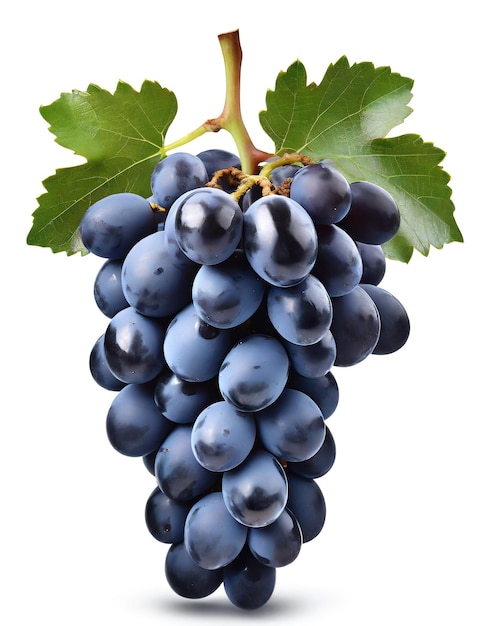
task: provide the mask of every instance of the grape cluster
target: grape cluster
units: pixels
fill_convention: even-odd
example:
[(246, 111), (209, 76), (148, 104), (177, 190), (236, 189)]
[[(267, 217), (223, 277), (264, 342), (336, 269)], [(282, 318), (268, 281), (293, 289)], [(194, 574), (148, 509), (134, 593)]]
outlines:
[(166, 579), (176, 594), (188, 598), (204, 598), (223, 585), (230, 602), (243, 609), (257, 609), (268, 601), (274, 590), (277, 569), (295, 561), (303, 545), (321, 533), (326, 517), (325, 501), (317, 480), (328, 472), (335, 461), (335, 442), (326, 422), (338, 405), (338, 386), (331, 367), (356, 365), (371, 354), (388, 354), (399, 349), (409, 337), (409, 320), (402, 303), (379, 285), (385, 273), (385, 258), (381, 245), (396, 235), (401, 217), (392, 196), (376, 184), (348, 181), (327, 162), (282, 164), (271, 170), (268, 187), (257, 183), (240, 194), (231, 173), (239, 169), (239, 158), (224, 150), (210, 150), (194, 155), (182, 151), (165, 157), (152, 172), (150, 199), (128, 192), (109, 195), (90, 206), (80, 223), (80, 234), (86, 249), (105, 260), (94, 281), (95, 304), (110, 321), (90, 353), (90, 370), (97, 384), (115, 393), (105, 421), (110, 444), (121, 454), (141, 458), (157, 482), (146, 503), (146, 526), (155, 539), (169, 545), (165, 565)]

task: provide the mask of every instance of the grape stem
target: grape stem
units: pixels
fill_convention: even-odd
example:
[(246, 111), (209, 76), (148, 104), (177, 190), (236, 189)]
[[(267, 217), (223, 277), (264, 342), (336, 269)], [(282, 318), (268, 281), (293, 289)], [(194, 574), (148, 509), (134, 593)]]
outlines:
[(226, 82), (226, 92), (223, 110), (219, 117), (208, 120), (205, 124), (211, 129), (224, 129), (231, 134), (238, 149), (242, 170), (248, 174), (256, 174), (259, 169), (259, 164), (273, 155), (256, 148), (253, 143), (243, 121), (241, 109), (241, 80), (242, 52), (240, 41), (239, 30), (219, 34), (219, 41), (222, 52), (225, 70)]
[[(277, 159), (275, 154), (263, 151), (255, 147), (243, 121), (241, 107), (241, 85), (242, 51), (240, 43), (239, 31), (236, 30), (218, 35), (222, 52), (225, 71), (225, 83), (226, 87), (224, 104), (222, 112), (218, 117), (208, 119), (201, 125), (183, 137), (165, 146), (161, 152), (165, 156), (168, 151), (178, 148), (208, 132), (218, 132), (223, 129), (230, 133), (234, 140), (239, 154), (242, 172), (251, 177), (256, 175), (260, 172), (260, 177), (267, 178), (274, 167), (298, 162), (303, 163), (308, 163), (307, 157), (297, 154), (287, 154)], [(256, 183), (255, 179), (250, 178), (244, 182), (244, 190)], [(275, 160), (266, 163), (261, 169), (259, 165), (266, 161), (273, 156)], [(244, 191), (239, 190), (239, 195)]]
[(256, 149), (242, 119), (241, 104), (241, 79), (242, 51), (240, 43), (239, 31), (235, 30), (218, 36), (223, 56), (225, 72), (226, 87), (224, 107), (222, 113), (217, 117), (208, 119), (200, 126), (188, 134), (172, 143), (165, 146), (161, 151), (164, 157), (168, 151), (178, 148), (208, 132), (218, 132), (223, 129), (231, 134), (236, 144), (241, 162), (242, 171), (250, 175), (257, 174), (259, 170), (259, 164), (275, 154)]

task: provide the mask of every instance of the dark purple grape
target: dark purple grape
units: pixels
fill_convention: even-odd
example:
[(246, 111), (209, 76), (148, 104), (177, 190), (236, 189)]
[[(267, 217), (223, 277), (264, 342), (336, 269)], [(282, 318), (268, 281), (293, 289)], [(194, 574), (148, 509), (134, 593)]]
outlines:
[(185, 502), (181, 502), (169, 497), (156, 486), (150, 495), (146, 503), (145, 512), (145, 519), (148, 530), (154, 538), (163, 543), (179, 543), (184, 540), (184, 527), (187, 515), (193, 505), (193, 501)]
[(269, 318), (281, 337), (287, 341), (300, 346), (307, 346), (319, 342), (329, 330), (332, 319), (332, 308), (331, 299), (323, 284), (314, 275), (309, 275), (297, 285), (285, 288), (273, 286), (268, 289), (267, 304)]
[(205, 165), (208, 175), (211, 178), (215, 172), (223, 169), (227, 169), (231, 167), (238, 169), (241, 169), (241, 162), (239, 156), (227, 150), (212, 148), (199, 152), (196, 156), (202, 160)]
[(256, 559), (247, 547), (244, 548), (237, 558), (224, 568), (223, 573), (223, 579), (225, 591), (228, 598), (235, 606), (244, 610), (255, 610), (260, 608), (267, 603), (271, 597), (275, 587), (276, 577), (276, 569), (272, 567), (264, 565)]
[(171, 545), (166, 555), (165, 566), (165, 572), (166, 578), (172, 590), (178, 595), (185, 598), (194, 599), (199, 599), (207, 597), (217, 590), (223, 581), (223, 569), (215, 570), (210, 570), (203, 568), (196, 564), (187, 551), (184, 542)]
[(285, 566), (295, 561), (299, 554), (303, 543), (303, 537), (301, 529), (294, 514), (289, 509), (285, 509), (277, 519), (271, 524), (262, 528), (250, 528), (248, 534), (248, 547), (257, 560), (267, 566), (276, 568)]
[(220, 399), (216, 379), (200, 382), (190, 382), (183, 379), (166, 367), (155, 381), (154, 397), (156, 404), (165, 417), (174, 423), (185, 424), (192, 424), (203, 409), (214, 402)]
[(204, 496), (195, 502), (187, 516), (184, 529), (184, 542), (188, 553), (198, 566), (211, 570), (216, 570), (227, 565), (236, 558), (244, 546), (247, 538), (248, 529), (237, 521), (229, 512), (224, 502), (221, 491), (215, 491)]
[(228, 194), (218, 188), (204, 188), (190, 194), (177, 205), (174, 220), (174, 231), (177, 242), (182, 251), (195, 263), (213, 265), (228, 259), (235, 251), (241, 240), (243, 224), (243, 214), (237, 202)]
[(311, 273), (321, 281), (331, 297), (341, 296), (353, 290), (360, 282), (363, 271), (362, 259), (354, 241), (347, 233), (338, 226), (332, 225), (317, 227), (318, 249), (316, 262)]
[(283, 391), (287, 380), (289, 368), (289, 360), (285, 349), (277, 339), (265, 335), (251, 334), (242, 339), (228, 352), (223, 361), (218, 376), (218, 382), (220, 391), (224, 399), (241, 411), (260, 411), (275, 401)]
[(381, 323), (379, 339), (373, 351), (373, 354), (390, 354), (400, 349), (407, 342), (410, 332), (410, 323), (408, 315), (403, 305), (394, 295), (382, 288), (374, 285), (364, 285), (361, 286), (373, 300), (378, 309)]
[(217, 328), (233, 328), (243, 323), (253, 315), (263, 300), (266, 284), (251, 268), (243, 251), (238, 249), (228, 259), (216, 265), (202, 265), (195, 276), (192, 286), (192, 301), (199, 316), (208, 323)]
[(319, 535), (324, 525), (326, 517), (326, 506), (324, 498), (320, 488), (316, 481), (312, 479), (299, 476), (290, 473), (288, 474), (289, 494), (287, 508), (294, 514), (301, 529), (303, 537), (303, 543), (307, 543)]
[(165, 364), (162, 347), (166, 326), (158, 319), (145, 317), (132, 307), (128, 307), (115, 315), (110, 322), (105, 332), (104, 346), (107, 365), (112, 373), (119, 379), (127, 383), (146, 383), (155, 378), (161, 371)]
[(311, 216), (315, 224), (326, 225), (338, 222), (344, 218), (350, 209), (351, 201), (350, 185), (343, 175), (325, 162), (311, 164), (301, 168), (294, 176), (290, 188), (290, 197), (304, 207)]
[(238, 467), (223, 473), (222, 482), (222, 491), (225, 504), (234, 518), (243, 525), (250, 527), (261, 527), (266, 526), (276, 520), (284, 509), (287, 501), (287, 479), (283, 468), (275, 456), (264, 450), (255, 447), (250, 454)]
[(239, 203), (244, 214), (252, 204), (262, 197), (263, 189), (259, 184), (255, 184), (243, 194), (239, 200)]
[(253, 414), (240, 412), (228, 402), (221, 400), (207, 406), (201, 411), (193, 425), (191, 440), (192, 449), (195, 457), (202, 466), (211, 471), (220, 472), (231, 470), (241, 464), (252, 450), (256, 439), (256, 425)]
[(329, 428), (326, 426), (325, 438), (323, 443), (320, 448), (313, 456), (306, 460), (299, 462), (291, 462), (287, 463), (287, 471), (306, 478), (318, 478), (325, 475), (331, 468), (335, 462), (336, 452), (336, 448), (334, 439)]
[(112, 446), (122, 454), (135, 457), (146, 455), (158, 448), (171, 431), (172, 425), (160, 412), (154, 403), (152, 386), (129, 384), (118, 392), (111, 405), (107, 415), (106, 424), (107, 436)]
[(95, 382), (102, 387), (110, 391), (120, 391), (126, 384), (125, 382), (121, 381), (112, 373), (107, 364), (104, 347), (104, 335), (101, 335), (95, 343), (90, 353), (89, 362), (90, 371)]
[(172, 315), (191, 302), (191, 287), (196, 269), (187, 264), (180, 264), (168, 240), (166, 231), (158, 231), (137, 242), (127, 254), (123, 263), (121, 276), (123, 292), (128, 303), (141, 313), (149, 317), (166, 317)]
[(83, 244), (89, 251), (98, 256), (110, 259), (120, 259), (124, 257), (135, 243), (149, 234), (157, 230), (157, 222), (150, 204), (145, 198), (133, 193), (117, 193), (105, 197), (92, 204), (82, 217), (79, 228), (80, 234)]
[(94, 298), (97, 305), (101, 312), (106, 316), (111, 318), (117, 313), (129, 305), (123, 293), (121, 277), (123, 259), (108, 259), (102, 266), (98, 272), (94, 282)]
[(278, 458), (288, 462), (304, 461), (317, 453), (324, 441), (326, 428), (322, 414), (317, 404), (303, 392), (294, 389), (286, 388), (275, 402), (268, 407), (259, 412), (256, 416), (257, 429), (263, 446)]
[(158, 449), (157, 449), (145, 455), (143, 455), (142, 460), (145, 468), (148, 472), (154, 476), (155, 476), (155, 459), (157, 455)]
[(272, 285), (287, 287), (298, 284), (311, 272), (316, 259), (318, 242), (315, 227), (309, 214), (295, 201), (284, 196), (268, 195), (251, 204), (244, 215), (244, 249), (250, 264), (256, 273)]
[(311, 379), (320, 378), (327, 374), (334, 365), (336, 357), (336, 343), (333, 335), (329, 329), (320, 341), (311, 345), (297, 345), (287, 341), (283, 340), (283, 344), (286, 349), (292, 368), (298, 373), (307, 378)]
[(354, 240), (370, 244), (382, 244), (392, 239), (399, 229), (400, 223), (400, 215), (398, 207), (391, 194), (378, 185), (365, 181), (359, 181), (351, 183), (352, 200), (350, 210), (340, 222), (339, 224)]
[(363, 270), (360, 282), (361, 283), (377, 285), (381, 282), (385, 274), (386, 268), (386, 259), (384, 251), (380, 245), (371, 244), (367, 244), (360, 242), (356, 242), (357, 247), (362, 258)]
[[(241, 162), (240, 157), (231, 152), (223, 149), (208, 149), (197, 154), (196, 156), (202, 160), (205, 165), (208, 177), (211, 181), (211, 179), (217, 171), (233, 168), (241, 170)], [(233, 191), (234, 188), (228, 183), (228, 179), (225, 177), (221, 177), (218, 182), (218, 184), (224, 191), (229, 192)]]
[(200, 465), (194, 456), (191, 447), (191, 437), (192, 427), (188, 425), (176, 425), (162, 443), (156, 456), (155, 463), (155, 475), (159, 488), (170, 497), (177, 500), (186, 501), (194, 500), (207, 492), (217, 484), (219, 475), (204, 468)]
[(356, 286), (351, 293), (332, 299), (334, 314), (331, 329), (336, 345), (336, 351), (335, 366), (351, 366), (359, 363), (372, 353), (378, 341), (380, 333), (380, 319), (378, 310), (373, 300), (362, 287)]
[(296, 165), (288, 164), (290, 165), (282, 165), (274, 168), (271, 172), (269, 176), (270, 182), (276, 187), (278, 187), (285, 181), (283, 180), (292, 179), (298, 171), (302, 169), (302, 166)]
[(193, 304), (189, 305), (174, 315), (167, 329), (163, 344), (163, 353), (168, 366), (177, 376), (190, 382), (202, 382), (215, 378), (226, 355), (234, 343), (234, 336), (231, 329), (218, 329), (210, 325), (199, 317)]
[(338, 405), (339, 397), (339, 391), (336, 379), (330, 370), (326, 375), (314, 378), (309, 378), (304, 376), (293, 370), (291, 371), (287, 386), (304, 392), (316, 402), (320, 408), (324, 419), (328, 419), (335, 411)]
[(167, 210), (169, 210), (176, 199), (183, 195), (185, 192), (202, 187), (208, 182), (209, 178), (203, 161), (196, 156), (185, 152), (177, 152), (167, 156), (157, 164), (152, 173), (150, 182), (153, 196), (157, 204)]

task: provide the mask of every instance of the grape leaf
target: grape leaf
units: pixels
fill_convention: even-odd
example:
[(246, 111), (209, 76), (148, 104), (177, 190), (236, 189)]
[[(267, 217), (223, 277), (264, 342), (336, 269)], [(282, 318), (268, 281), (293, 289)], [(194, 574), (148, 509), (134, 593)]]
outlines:
[(39, 108), (41, 114), (50, 125), (49, 129), (56, 137), (57, 143), (86, 158), (86, 162), (80, 165), (56, 170), (55, 174), (43, 181), (46, 192), (38, 198), (38, 206), (33, 215), (34, 221), (27, 238), (27, 244), (49, 247), (55, 252), (65, 251), (69, 255), (79, 252), (86, 253), (78, 232), (79, 223), (86, 209), (94, 202), (108, 194), (129, 191), (148, 197), (150, 193), (150, 174), (161, 158), (165, 135), (176, 114), (177, 102), (173, 93), (154, 82), (144, 81), (139, 93), (126, 83), (120, 81), (113, 94), (91, 83), (86, 90), (63, 94), (53, 104)]
[(301, 61), (296, 61), (277, 77), (274, 91), (269, 91), (266, 98), (267, 109), (259, 114), (262, 127), (275, 143), (276, 153), (282, 155), (295, 152), (311, 157), (313, 161), (328, 160), (351, 181), (366, 180), (381, 185), (395, 198), (401, 212), (401, 227), (396, 236), (382, 247), (388, 257), (408, 263), (415, 248), (426, 256), (431, 245), (440, 248), (446, 243), (464, 240), (453, 216), (455, 208), (451, 200), (450, 177), (440, 165), (445, 155), (442, 150), (414, 135), (385, 137), (393, 128), (402, 122), (413, 110), (407, 105), (411, 99), (412, 80), (393, 72), (387, 67), (376, 67), (367, 62), (350, 65), (347, 58), (343, 57), (329, 66), (320, 84), (307, 83), (306, 71)]

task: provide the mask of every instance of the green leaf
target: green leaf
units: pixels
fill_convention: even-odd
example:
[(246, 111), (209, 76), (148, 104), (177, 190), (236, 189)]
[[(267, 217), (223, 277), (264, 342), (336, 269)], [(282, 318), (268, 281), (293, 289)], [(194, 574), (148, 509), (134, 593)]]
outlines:
[(84, 213), (90, 205), (108, 194), (129, 191), (148, 197), (150, 193), (150, 174), (162, 157), (165, 135), (176, 114), (177, 102), (174, 94), (155, 82), (144, 81), (139, 92), (124, 82), (119, 82), (113, 94), (92, 84), (86, 90), (62, 94), (60, 98), (48, 106), (41, 107), (40, 111), (59, 144), (86, 158), (86, 163), (76, 166), (57, 170), (55, 174), (42, 182), (47, 192), (38, 198), (39, 205), (33, 215), (34, 221), (27, 238), (27, 244), (49, 247), (55, 252), (65, 251), (69, 255), (79, 252), (85, 253), (78, 231), (80, 221)]
[(448, 184), (450, 178), (440, 165), (446, 153), (415, 135), (385, 137), (393, 128), (402, 122), (413, 110), (407, 105), (411, 99), (412, 80), (391, 72), (386, 66), (377, 68), (367, 62), (352, 65), (343, 57), (335, 64), (329, 66), (320, 84), (307, 84), (306, 70), (299, 60), (277, 76), (275, 90), (268, 92), (266, 100), (267, 110), (260, 113), (260, 121), (264, 131), (274, 140), (277, 155), (298, 152), (318, 161), (327, 159), (351, 181), (366, 180), (381, 185), (395, 198), (401, 213), (401, 227), (395, 238), (383, 246), (388, 257), (408, 262), (415, 248), (427, 256), (431, 244), (439, 249), (446, 243), (463, 240), (453, 215), (454, 209)]

